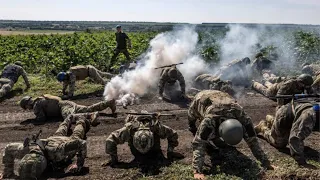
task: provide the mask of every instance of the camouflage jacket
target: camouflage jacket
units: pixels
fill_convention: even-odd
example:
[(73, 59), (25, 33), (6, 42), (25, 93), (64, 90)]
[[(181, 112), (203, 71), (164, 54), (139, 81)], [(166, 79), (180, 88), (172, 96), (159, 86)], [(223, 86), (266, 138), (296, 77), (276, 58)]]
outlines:
[(171, 68), (177, 68), (175, 67), (167, 67), (169, 68), (164, 68), (161, 73), (160, 77), (159, 86), (159, 94), (162, 95), (164, 90), (165, 85), (166, 83), (173, 84), (177, 81), (179, 81), (179, 82), (181, 89), (182, 93), (185, 93), (185, 81), (183, 76), (179, 70), (177, 69), (178, 74), (177, 79), (172, 79), (170, 78), (168, 73)]
[[(288, 80), (287, 80), (278, 84), (275, 89), (276, 93), (277, 91), (276, 95), (289, 95), (300, 94), (304, 93), (305, 88), (304, 87), (302, 83), (301, 83), (296, 79), (290, 79)], [(277, 99), (278, 105), (282, 105), (286, 104), (290, 102), (290, 100), (281, 99)]]
[[(141, 121), (140, 123), (139, 118), (142, 116), (130, 115), (127, 118), (126, 123), (124, 127), (111, 133), (107, 139), (106, 142), (106, 153), (111, 155), (112, 156), (117, 156), (117, 145), (119, 144), (123, 144), (127, 141), (129, 146), (131, 150), (131, 151), (134, 156), (141, 156), (141, 154), (135, 148), (133, 145), (133, 139), (135, 132), (137, 132), (140, 126)], [(154, 145), (150, 151), (151, 152), (161, 152), (160, 139), (167, 139), (168, 143), (168, 152), (172, 152), (174, 148), (178, 146), (178, 135), (176, 131), (167, 126), (161, 124), (158, 120), (154, 119), (153, 119), (149, 121), (147, 127), (149, 127), (154, 136)]]
[(193, 141), (193, 168), (198, 172), (202, 172), (202, 168), (204, 163), (204, 159), (206, 150), (206, 146), (208, 145), (209, 141), (220, 137), (218, 131), (219, 126), (224, 120), (231, 119), (238, 119), (245, 129), (244, 138), (255, 157), (264, 164), (268, 163), (268, 160), (266, 156), (259, 146), (255, 131), (252, 122), (250, 118), (244, 111), (240, 105), (236, 103), (235, 99), (226, 93), (220, 91), (212, 90), (206, 90), (198, 93), (192, 103), (189, 109), (188, 115), (189, 125), (194, 127), (197, 120), (201, 122), (197, 130), (196, 136)]
[(27, 74), (24, 69), (20, 66), (13, 64), (12, 64), (5, 66), (5, 67), (1, 75), (1, 78), (5, 78), (10, 80), (15, 83), (17, 82), (19, 77), (22, 76), (25, 82), (27, 87), (30, 87), (30, 84), (28, 79)]
[(44, 121), (48, 118), (46, 117), (61, 117), (61, 111), (60, 102), (62, 101), (60, 97), (50, 95), (46, 94), (48, 95), (44, 95), (35, 99), (34, 102), (33, 110), (37, 120), (40, 121)]
[[(88, 66), (79, 65), (77, 66), (71, 67), (67, 73), (67, 74), (69, 78), (63, 82), (63, 93), (64, 95), (68, 94), (68, 96), (73, 96), (73, 94), (75, 90), (75, 84), (77, 80), (83, 80), (89, 76)], [(66, 91), (68, 87), (69, 85), (69, 92), (67, 93)]]

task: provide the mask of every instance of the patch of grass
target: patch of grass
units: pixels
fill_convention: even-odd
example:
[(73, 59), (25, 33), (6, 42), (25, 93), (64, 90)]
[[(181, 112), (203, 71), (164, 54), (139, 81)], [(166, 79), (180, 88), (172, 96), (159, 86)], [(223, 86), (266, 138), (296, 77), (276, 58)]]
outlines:
[[(22, 92), (18, 90), (24, 90), (26, 86), (24, 81), (23, 78), (19, 78), (19, 80), (15, 85), (13, 89), (13, 91), (14, 91), (18, 92), (14, 95), (22, 96), (29, 95), (34, 97), (43, 95), (44, 94), (50, 94), (60, 96), (62, 96), (62, 83), (59, 83), (56, 79), (52, 77), (48, 77), (48, 78), (42, 75), (28, 75), (29, 80), (31, 85), (31, 87), (28, 91), (24, 91)], [(102, 91), (104, 87), (103, 85), (97, 84), (92, 82), (88, 79), (87, 79), (83, 81), (78, 81), (76, 84), (76, 90), (74, 95), (87, 94), (95, 92), (100, 90)]]

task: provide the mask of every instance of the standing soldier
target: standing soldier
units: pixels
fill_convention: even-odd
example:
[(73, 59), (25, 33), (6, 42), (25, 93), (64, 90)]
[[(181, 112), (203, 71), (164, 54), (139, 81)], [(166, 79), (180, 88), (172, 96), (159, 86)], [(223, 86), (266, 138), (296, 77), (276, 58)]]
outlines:
[(1, 74), (0, 81), (0, 98), (4, 97), (6, 94), (10, 92), (14, 85), (18, 80), (20, 76), (22, 76), (25, 82), (26, 86), (26, 90), (30, 88), (30, 84), (28, 79), (27, 74), (24, 69), (23, 70), (22, 63), (19, 61), (18, 61), (13, 64), (10, 64), (6, 66), (5, 67)]
[(42, 96), (32, 99), (32, 97), (28, 96), (23, 97), (20, 102), (20, 106), (24, 109), (33, 110), (35, 115), (36, 115), (36, 120), (39, 122), (43, 122), (47, 120), (48, 118), (53, 117), (62, 117), (64, 120), (68, 116), (72, 114), (83, 113), (87, 113), (97, 111), (101, 111), (109, 107), (114, 115), (116, 110), (116, 105), (115, 100), (105, 101), (104, 101), (88, 106), (79, 105), (71, 101), (63, 100), (59, 97), (47, 94)]
[[(189, 129), (195, 136), (192, 143), (193, 149), (193, 161), (194, 177), (197, 179), (204, 179), (203, 168), (206, 151), (211, 157), (211, 161), (213, 161), (217, 153), (219, 153), (218, 149), (215, 144), (215, 142), (219, 142), (220, 136), (224, 142), (230, 145), (236, 145), (244, 138), (253, 154), (262, 164), (265, 168), (271, 168), (270, 163), (266, 155), (261, 149), (251, 120), (240, 105), (236, 103), (236, 100), (226, 93), (214, 90), (204, 90), (197, 94), (190, 106), (188, 113)], [(198, 128), (196, 126), (196, 121), (199, 120), (200, 124)]]
[(285, 148), (289, 143), (290, 152), (292, 156), (296, 161), (300, 165), (305, 165), (307, 164), (306, 160), (304, 156), (304, 140), (310, 135), (313, 130), (319, 131), (320, 126), (319, 125), (320, 118), (319, 113), (319, 104), (314, 105), (310, 103), (298, 103), (289, 103), (280, 107), (276, 112), (275, 116), (267, 115), (265, 120), (261, 121), (255, 128), (255, 131), (260, 135), (264, 137), (269, 143), (277, 148)]
[[(88, 77), (92, 78), (95, 82), (104, 85), (109, 81), (103, 79), (102, 77), (111, 78), (114, 76), (111, 73), (103, 72), (99, 70), (93, 66), (89, 65), (86, 66), (80, 65), (72, 67), (66, 72), (62, 72), (58, 73), (57, 78), (58, 81), (63, 83), (63, 91), (64, 99), (71, 98), (74, 94), (75, 88), (75, 84), (77, 80), (83, 80)], [(67, 92), (67, 89), (69, 85), (69, 92)]]
[[(277, 95), (287, 95), (302, 94), (306, 90), (307, 92), (310, 91), (313, 80), (311, 76), (306, 74), (302, 74), (296, 79), (291, 79), (277, 83), (274, 84), (268, 88), (261, 84), (257, 82), (253, 82), (252, 86), (252, 90), (253, 89), (267, 97), (273, 97)], [(286, 104), (290, 102), (290, 100), (278, 99), (277, 100), (279, 106)]]
[[(162, 99), (165, 86), (168, 85), (168, 87), (172, 87), (170, 89), (172, 91), (173, 88), (176, 81), (179, 81), (181, 91), (181, 95), (182, 97), (186, 97), (185, 92), (185, 82), (184, 78), (182, 74), (176, 67), (177, 66), (173, 66), (171, 67), (167, 67), (162, 70), (160, 75), (160, 79), (158, 87), (159, 87), (159, 93), (160, 99)], [(169, 88), (168, 91), (169, 92)]]
[[(15, 159), (21, 159), (18, 170), (21, 179), (38, 179), (42, 174), (49, 164), (51, 165), (53, 170), (59, 169), (63, 169), (68, 166), (67, 162), (72, 160), (76, 155), (77, 157), (76, 162), (67, 169), (66, 173), (76, 173), (81, 171), (87, 155), (87, 144), (85, 140), (86, 134), (89, 130), (91, 125), (95, 126), (99, 124), (97, 118), (97, 112), (90, 115), (86, 114), (82, 114), (82, 116), (68, 116), (60, 125), (54, 135), (46, 139), (38, 139), (38, 137), (31, 138), (33, 140), (26, 139), (24, 143), (11, 143), (6, 146), (4, 151), (3, 160), (4, 171), (1, 178), (10, 178), (14, 177), (14, 163)], [(73, 122), (77, 123), (71, 136), (69, 138), (67, 134)]]
[[(131, 42), (130, 38), (125, 34), (127, 33), (122, 32), (122, 29), (120, 25), (117, 25), (116, 28), (117, 32), (115, 33), (116, 39), (116, 48), (114, 50), (114, 54), (111, 60), (110, 65), (110, 66), (114, 65), (116, 59), (119, 54), (119, 53), (123, 53), (126, 57), (127, 61), (130, 61), (130, 58), (129, 53), (127, 49), (127, 45), (130, 50), (131, 48)], [(128, 46), (127, 44), (128, 42)]]
[(222, 66), (216, 74), (216, 76), (223, 80), (229, 80), (235, 85), (241, 85), (248, 86), (249, 82), (249, 77), (247, 71), (247, 65), (249, 65), (251, 61), (248, 57), (247, 57), (240, 60), (235, 60), (229, 63), (228, 65)]
[(174, 148), (178, 146), (178, 135), (176, 131), (167, 126), (163, 125), (158, 121), (158, 117), (152, 115), (148, 115), (147, 111), (142, 111), (141, 115), (128, 115), (125, 121), (126, 123), (123, 128), (115, 131), (110, 134), (106, 141), (106, 153), (111, 156), (111, 165), (115, 165), (118, 163), (117, 148), (117, 144), (123, 144), (127, 141), (131, 151), (135, 158), (138, 162), (146, 162), (151, 160), (149, 159), (154, 159), (158, 160), (162, 155), (161, 147), (160, 143), (160, 139), (167, 139), (168, 143), (167, 154), (168, 159), (176, 157), (181, 159), (181, 156), (177, 157), (178, 153), (173, 152)]

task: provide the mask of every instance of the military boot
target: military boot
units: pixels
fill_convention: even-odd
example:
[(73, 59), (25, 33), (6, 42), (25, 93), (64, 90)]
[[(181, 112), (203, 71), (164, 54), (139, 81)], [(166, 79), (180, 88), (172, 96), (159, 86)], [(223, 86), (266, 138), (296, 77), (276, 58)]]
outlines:
[(267, 115), (266, 117), (267, 127), (271, 128), (271, 126), (272, 126), (274, 121), (274, 117), (271, 115)]
[(259, 121), (261, 122), (256, 126), (254, 128), (257, 134), (261, 134), (266, 130), (268, 129), (267, 122), (265, 120), (261, 120), (263, 121)]
[(99, 112), (93, 112), (95, 113), (90, 113), (89, 117), (88, 118), (89, 121), (91, 126), (95, 127), (99, 125), (100, 124), (99, 119)]

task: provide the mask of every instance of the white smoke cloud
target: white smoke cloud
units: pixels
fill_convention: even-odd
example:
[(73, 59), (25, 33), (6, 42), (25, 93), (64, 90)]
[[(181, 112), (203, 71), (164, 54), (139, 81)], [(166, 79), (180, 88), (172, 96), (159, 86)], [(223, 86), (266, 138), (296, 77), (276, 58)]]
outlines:
[(185, 63), (176, 67), (178, 68), (184, 76), (187, 84), (193, 80), (197, 74), (206, 69), (206, 65), (202, 59), (195, 53), (198, 40), (198, 35), (193, 27), (185, 27), (174, 31), (158, 34), (150, 43), (150, 49), (139, 62), (140, 63), (135, 70), (126, 72), (121, 76), (117, 76), (111, 79), (111, 81), (105, 86), (104, 95), (106, 100), (113, 99), (118, 99), (120, 101), (124, 101), (133, 102), (133, 100), (125, 100), (125, 98), (132, 98), (132, 96), (127, 94), (135, 94), (140, 97), (156, 89), (160, 76), (161, 69), (155, 70), (155, 67), (179, 63)]

